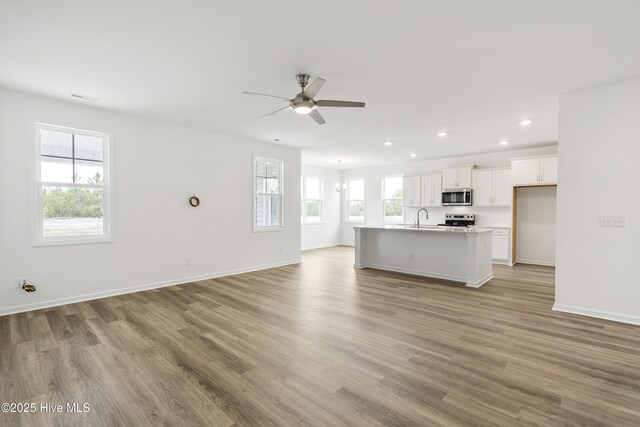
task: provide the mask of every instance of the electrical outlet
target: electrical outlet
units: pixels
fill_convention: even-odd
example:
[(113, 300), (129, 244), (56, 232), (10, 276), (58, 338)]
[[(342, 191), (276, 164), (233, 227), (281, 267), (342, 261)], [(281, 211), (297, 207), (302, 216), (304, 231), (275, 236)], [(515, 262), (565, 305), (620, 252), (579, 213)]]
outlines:
[(282, 254), (283, 252), (283, 247), (280, 247), (279, 249), (279, 253)]
[(16, 279), (15, 282), (15, 286), (18, 288), (22, 288), (26, 283), (26, 279)]
[(409, 259), (412, 260), (414, 259), (414, 254), (412, 253), (409, 254)]
[(185, 266), (191, 266), (192, 264), (192, 259), (190, 258), (185, 258)]
[(599, 216), (599, 227), (626, 227), (627, 223), (626, 216)]

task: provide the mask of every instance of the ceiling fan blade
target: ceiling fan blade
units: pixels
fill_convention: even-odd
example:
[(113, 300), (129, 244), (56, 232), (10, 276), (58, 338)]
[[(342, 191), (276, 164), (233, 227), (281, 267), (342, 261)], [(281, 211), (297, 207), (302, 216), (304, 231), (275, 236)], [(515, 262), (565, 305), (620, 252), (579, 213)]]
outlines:
[(292, 109), (290, 106), (288, 106), (283, 108), (272, 112), (261, 117), (258, 118), (261, 119), (277, 114), (275, 113), (277, 113)]
[(263, 97), (279, 99), (284, 100), (288, 102), (292, 101), (288, 98), (277, 96), (265, 94), (250, 92), (248, 92), (244, 91), (246, 92), (242, 92), (242, 94), (247, 95), (261, 96)]
[(304, 91), (309, 97), (314, 98), (323, 86), (326, 81), (325, 79), (321, 78), (317, 78), (307, 87), (306, 87)]
[(309, 113), (309, 116), (319, 124), (321, 125), (326, 123), (325, 121), (316, 108)]
[(316, 106), (329, 107), (350, 107), (363, 108), (366, 104), (363, 102), (341, 101), (337, 100), (321, 100), (316, 102)]

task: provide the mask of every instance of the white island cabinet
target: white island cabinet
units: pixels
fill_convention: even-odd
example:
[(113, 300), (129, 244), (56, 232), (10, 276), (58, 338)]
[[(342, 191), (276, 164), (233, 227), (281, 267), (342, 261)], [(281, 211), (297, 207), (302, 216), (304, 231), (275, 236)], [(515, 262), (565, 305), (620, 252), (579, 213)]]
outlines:
[(479, 287), (493, 278), (492, 269), (492, 230), (449, 227), (426, 227), (422, 228), (395, 226), (355, 226), (355, 269), (372, 268), (462, 282), (469, 287)]

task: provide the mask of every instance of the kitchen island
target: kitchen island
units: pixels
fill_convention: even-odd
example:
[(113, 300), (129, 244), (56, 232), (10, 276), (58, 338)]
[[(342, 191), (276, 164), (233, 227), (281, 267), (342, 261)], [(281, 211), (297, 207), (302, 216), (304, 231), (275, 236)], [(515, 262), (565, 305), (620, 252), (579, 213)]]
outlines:
[(469, 287), (479, 287), (493, 278), (492, 269), (492, 230), (455, 227), (444, 227), (426, 226), (419, 228), (412, 226), (386, 226), (355, 226), (355, 269), (372, 268), (462, 282)]

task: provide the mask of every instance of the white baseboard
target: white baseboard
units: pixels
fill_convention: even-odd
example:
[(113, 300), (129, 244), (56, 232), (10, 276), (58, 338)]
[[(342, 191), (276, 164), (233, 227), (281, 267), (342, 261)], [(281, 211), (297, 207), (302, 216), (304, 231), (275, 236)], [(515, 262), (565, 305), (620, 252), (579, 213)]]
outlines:
[(311, 245), (305, 246), (300, 249), (303, 251), (317, 249), (327, 248), (330, 247), (339, 246), (340, 244), (336, 242), (331, 242), (333, 243), (328, 243), (315, 245)]
[(97, 292), (75, 296), (62, 298), (15, 306), (0, 309), (0, 316), (30, 311), (102, 298), (148, 290), (194, 282), (228, 276), (246, 273), (300, 263), (301, 259), (297, 259), (279, 263), (275, 263), (218, 272), (158, 282), (130, 287)]
[(517, 258), (516, 263), (530, 264), (535, 265), (550, 266), (555, 267), (555, 262), (551, 262), (535, 260), (530, 260), (518, 259)]
[(400, 268), (378, 264), (365, 264), (360, 266), (354, 266), (355, 269), (371, 268), (380, 270), (396, 272), (428, 278), (442, 279), (456, 282), (463, 283), (463, 284), (467, 282), (465, 277), (442, 274), (430, 273), (427, 275), (422, 271)]
[(635, 316), (613, 313), (579, 307), (555, 304), (552, 309), (556, 311), (569, 313), (598, 318), (635, 325), (640, 325), (640, 316)]

